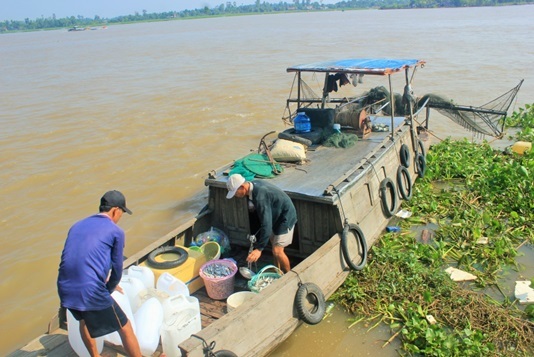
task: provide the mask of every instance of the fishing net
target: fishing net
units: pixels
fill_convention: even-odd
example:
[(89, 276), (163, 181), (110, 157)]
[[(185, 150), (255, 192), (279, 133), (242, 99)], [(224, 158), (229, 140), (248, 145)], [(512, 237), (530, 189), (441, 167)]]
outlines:
[[(380, 86), (371, 89), (365, 93), (362, 102), (362, 106), (366, 106), (370, 108), (370, 113), (377, 113), (382, 112), (386, 115), (391, 115), (390, 93), (384, 86)], [(394, 93), (394, 101), (395, 115), (405, 116), (409, 114), (409, 108), (406, 108), (403, 102), (402, 96), (398, 93)]]
[(493, 115), (486, 118), (482, 117), (476, 118), (483, 113), (471, 112), (463, 111), (453, 104), (452, 100), (433, 94), (427, 94), (421, 98), (421, 104), (428, 99), (428, 106), (436, 110), (441, 114), (447, 117), (468, 130), (469, 131), (482, 134), (499, 136), (500, 132), (497, 125), (499, 120), (501, 119), (501, 115)]
[(354, 134), (346, 133), (339, 133), (335, 132), (330, 135), (323, 140), (323, 145), (329, 147), (344, 148), (348, 148), (353, 146), (356, 142), (358, 140), (358, 136)]
[[(406, 116), (415, 113), (426, 105), (472, 132), (482, 135), (489, 135), (495, 137), (502, 137), (507, 112), (523, 83), (522, 79), (519, 84), (494, 100), (480, 106), (468, 106), (455, 104), (452, 100), (435, 94), (427, 94), (418, 98), (414, 95), (410, 85), (405, 86), (403, 94), (393, 93), (393, 103), (391, 103), (390, 92), (383, 86), (372, 88), (356, 101), (336, 107), (336, 123), (344, 123), (341, 125), (358, 128), (359, 112), (365, 109), (370, 114), (377, 114), (381, 112), (385, 115), (391, 115), (393, 111), (395, 116)], [(313, 103), (307, 101), (320, 99), (317, 94), (301, 79), (300, 96), (302, 101), (301, 105), (305, 107), (309, 106)], [(291, 119), (290, 115), (283, 120)]]
[[(301, 78), (300, 85), (300, 97), (302, 101), (301, 106), (303, 108), (307, 108), (313, 105), (312, 101), (315, 100), (320, 101), (321, 97), (317, 95), (311, 87)], [(293, 125), (293, 115), (290, 108), (290, 102), (288, 99), (282, 120), (288, 125)], [(296, 100), (297, 98), (294, 96), (293, 91), (297, 78), (295, 75), (294, 79), (289, 96), (290, 99)]]
[[(522, 84), (522, 79), (519, 84), (502, 95), (495, 99), (479, 107), (454, 104), (452, 100), (435, 94), (427, 94), (417, 99), (414, 98), (408, 85), (403, 96), (398, 93), (393, 93), (395, 115), (400, 116), (405, 116), (410, 115), (410, 101), (413, 105), (412, 111), (416, 112), (426, 104), (429, 107), (436, 110), (441, 114), (447, 117), (468, 130), (483, 135), (488, 135), (496, 137), (501, 137), (507, 112)], [(363, 106), (369, 106), (374, 113), (381, 111), (387, 115), (391, 115), (390, 94), (386, 87), (381, 86), (370, 89), (366, 94), (361, 104)]]
[(507, 112), (523, 82), (523, 79), (518, 85), (499, 97), (479, 107), (470, 106), (456, 105), (450, 100), (436, 95), (430, 94), (423, 96), (417, 103), (421, 105), (428, 99), (428, 106), (436, 110), (441, 114), (447, 117), (472, 132), (498, 137), (502, 137)]
[(340, 106), (335, 109), (335, 123), (339, 123), (343, 127), (351, 127), (357, 130), (360, 126), (360, 114), (364, 109), (361, 103), (355, 102)]
[(320, 98), (307, 83), (303, 80), (301, 80), (301, 97), (307, 99), (309, 99)]

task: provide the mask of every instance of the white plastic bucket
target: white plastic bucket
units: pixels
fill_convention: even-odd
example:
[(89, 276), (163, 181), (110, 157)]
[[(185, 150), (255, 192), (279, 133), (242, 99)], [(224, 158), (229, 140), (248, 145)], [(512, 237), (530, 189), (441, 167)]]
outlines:
[(157, 280), (156, 287), (157, 290), (167, 293), (170, 296), (184, 295), (189, 296), (189, 290), (186, 284), (179, 279), (175, 277), (171, 274), (167, 272), (163, 272)]
[(150, 288), (154, 288), (155, 286), (155, 279), (153, 271), (149, 268), (144, 266), (130, 266), (127, 270), (127, 275), (130, 277), (135, 277), (141, 280), (147, 289)]
[(242, 292), (237, 292), (229, 296), (227, 300), (227, 311), (229, 312), (233, 310), (245, 302), (257, 295), (256, 293), (249, 291), (240, 291)]
[(142, 355), (145, 356), (151, 356), (156, 350), (158, 346), (160, 338), (160, 330), (163, 320), (163, 309), (161, 303), (155, 298), (151, 298), (144, 302), (143, 304), (134, 315), (135, 322), (137, 327), (136, 335), (138, 340)]
[(146, 289), (144, 283), (139, 279), (135, 277), (131, 277), (125, 274), (121, 279), (119, 285), (127, 296), (130, 304), (130, 307), (135, 314), (139, 306), (137, 306), (138, 296), (140, 292)]
[[(67, 309), (68, 338), (69, 343), (72, 348), (78, 356), (83, 357), (90, 357), (90, 355), (82, 340), (79, 328), (79, 323), (74, 317), (71, 312)], [(104, 345), (104, 337), (97, 337), (96, 341), (98, 352), (101, 353), (103, 349)]]
[(169, 357), (177, 357), (182, 356), (177, 345), (189, 338), (193, 334), (201, 331), (201, 323), (200, 308), (198, 299), (190, 296), (182, 295), (178, 295), (170, 297), (164, 301), (163, 305), (164, 317), (164, 321), (161, 328), (161, 337), (163, 352)]
[[(128, 296), (118, 291), (114, 291), (111, 295), (114, 300), (115, 300), (127, 317), (132, 325), (134, 334), (136, 330), (136, 326), (129, 300)], [(109, 342), (115, 345), (123, 346), (122, 341), (118, 332), (113, 332), (113, 333), (103, 336), (105, 341)]]

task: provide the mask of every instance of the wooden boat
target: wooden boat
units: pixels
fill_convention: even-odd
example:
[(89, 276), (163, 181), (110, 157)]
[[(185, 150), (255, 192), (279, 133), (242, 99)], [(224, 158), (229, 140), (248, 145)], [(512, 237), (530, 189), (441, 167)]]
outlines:
[[(207, 349), (232, 351), (236, 356), (263, 356), (269, 354), (303, 322), (318, 323), (324, 314), (324, 302), (343, 282), (351, 270), (362, 268), (365, 263), (367, 249), (378, 239), (391, 218), (399, 208), (401, 200), (410, 198), (413, 184), (418, 176), (425, 175), (425, 129), (428, 125), (428, 115), (419, 123), (417, 117), (423, 111), (424, 105), (414, 112), (410, 82), (416, 70), (425, 63), (420, 60), (350, 59), (289, 67), (287, 71), (296, 75), (297, 95), (291, 94), (287, 102), (289, 122), (295, 117), (297, 111), (305, 111), (311, 118), (312, 132), (299, 134), (290, 129), (278, 135), (300, 141), (310, 140), (316, 130), (330, 131), (333, 121), (340, 124), (342, 133), (353, 133), (359, 137), (354, 145), (346, 148), (327, 147), (318, 143), (308, 146), (305, 163), (286, 165), (282, 173), (269, 180), (287, 193), (295, 204), (298, 217), (293, 243), (285, 249), (292, 263), (292, 269), (239, 307), (228, 312), (225, 301), (211, 299), (203, 287), (191, 294), (199, 299), (203, 329), (177, 346), (184, 356), (205, 356)], [(205, 182), (209, 193), (205, 208), (196, 216), (124, 261), (125, 268), (146, 263), (151, 252), (165, 246), (189, 247), (197, 235), (214, 227), (224, 230), (231, 244), (231, 256), (239, 266), (246, 266), (245, 259), (250, 245), (249, 236), (257, 230), (258, 224), (248, 209), (246, 199), (226, 199), (226, 182), (233, 162), (211, 172)], [(39, 337), (11, 356), (37, 355), (62, 356), (75, 355), (67, 341), (65, 327), (59, 319), (54, 319), (47, 334)], [(386, 79), (391, 97), (369, 102), (369, 95), (333, 98), (332, 79), (351, 80), (357, 86), (363, 75)], [(320, 96), (311, 95), (305, 77), (309, 75), (313, 77), (324, 74), (324, 87)], [(392, 76), (397, 75), (404, 81), (405, 104), (395, 103)], [(235, 291), (247, 289), (246, 281), (237, 273), (235, 281)], [(398, 116), (394, 113), (402, 104), (407, 115)], [(114, 349), (120, 356), (122, 349), (107, 344), (105, 349)], [(265, 259), (259, 266), (271, 263), (267, 252)], [(378, 129), (386, 127), (387, 131), (373, 131), (373, 127)], [(383, 110), (391, 113), (384, 117)], [(154, 355), (161, 353), (161, 347)]]
[(87, 29), (84, 27), (75, 26), (73, 27), (68, 29), (68, 32), (73, 32), (84, 31)]

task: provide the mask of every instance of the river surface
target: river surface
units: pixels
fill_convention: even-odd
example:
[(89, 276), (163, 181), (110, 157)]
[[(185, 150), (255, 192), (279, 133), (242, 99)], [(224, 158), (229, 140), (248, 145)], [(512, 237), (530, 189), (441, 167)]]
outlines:
[[(110, 189), (122, 190), (134, 215), (125, 215), (120, 223), (127, 235), (126, 256), (162, 236), (201, 208), (200, 198), (206, 196), (203, 182), (209, 172), (257, 147), (260, 137), (272, 130), (283, 130), (282, 114), (294, 76), (285, 72), (286, 67), (302, 63), (352, 57), (421, 58), (428, 64), (417, 72), (413, 86), (416, 94), (438, 93), (466, 105), (483, 105), (526, 79), (512, 110), (534, 102), (534, 40), (534, 5), (505, 7), (381, 11), (375, 10), (264, 15), (110, 26), (104, 30), (73, 32), (62, 30), (0, 35), (0, 143), (1, 147), (0, 268), (1, 283), (0, 298), (0, 356), (14, 350), (45, 331), (59, 304), (56, 289), (57, 268), (67, 231), (74, 222), (96, 212), (101, 194)], [(374, 355), (372, 337), (355, 338), (362, 330), (347, 329), (346, 316), (337, 311), (319, 330), (303, 326), (275, 355)], [(472, 137), (463, 128), (433, 112), (430, 127), (436, 139), (448, 137)], [(362, 91), (378, 85), (364, 80)], [(324, 353), (317, 346), (337, 346)]]

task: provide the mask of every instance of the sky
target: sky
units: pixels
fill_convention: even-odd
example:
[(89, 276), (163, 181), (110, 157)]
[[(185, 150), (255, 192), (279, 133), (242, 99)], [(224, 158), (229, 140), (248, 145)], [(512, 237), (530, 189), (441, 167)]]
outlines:
[[(15, 20), (20, 21), (26, 18), (33, 20), (42, 16), (46, 18), (52, 17), (53, 13), (58, 18), (62, 18), (81, 15), (85, 17), (92, 18), (96, 15), (101, 17), (110, 18), (125, 15), (134, 14), (136, 11), (140, 13), (145, 10), (149, 13), (156, 13), (170, 11), (181, 11), (187, 9), (197, 9), (206, 6), (211, 8), (227, 2), (226, 0), (0, 0), (0, 21), (9, 20)], [(236, 0), (237, 5), (253, 4), (255, 0)]]

